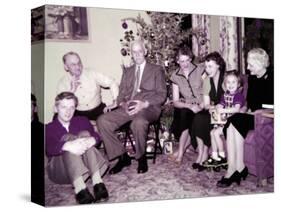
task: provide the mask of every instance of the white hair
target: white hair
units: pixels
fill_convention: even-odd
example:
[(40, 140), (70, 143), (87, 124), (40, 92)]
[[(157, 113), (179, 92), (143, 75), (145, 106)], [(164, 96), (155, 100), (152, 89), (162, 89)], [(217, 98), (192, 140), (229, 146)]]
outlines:
[(269, 66), (269, 57), (265, 50), (264, 50), (261, 48), (253, 48), (255, 49), (251, 49), (248, 53), (248, 59), (253, 60), (260, 63), (261, 64), (266, 68)]
[(132, 51), (133, 44), (134, 45), (136, 45), (137, 44), (141, 46), (145, 53), (146, 56), (147, 52), (147, 49), (145, 44), (143, 40), (142, 39), (138, 39), (138, 40), (133, 41), (130, 46)]

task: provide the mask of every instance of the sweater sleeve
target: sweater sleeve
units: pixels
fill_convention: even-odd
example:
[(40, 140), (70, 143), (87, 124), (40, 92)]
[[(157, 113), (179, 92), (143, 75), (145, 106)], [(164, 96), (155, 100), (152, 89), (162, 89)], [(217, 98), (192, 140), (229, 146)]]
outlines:
[(82, 130), (87, 130), (90, 134), (91, 136), (95, 138), (96, 142), (96, 144), (99, 144), (101, 142), (101, 138), (99, 134), (95, 131), (93, 126), (90, 122), (86, 117), (80, 117), (82, 121), (81, 126), (83, 126), (84, 129)]
[(233, 105), (239, 104), (241, 108), (242, 107), (243, 107), (245, 103), (245, 99), (242, 93), (238, 93), (234, 96)]
[(62, 138), (59, 138), (58, 134), (55, 133), (50, 126), (47, 126), (46, 129), (46, 153), (48, 157), (54, 156), (58, 156), (62, 154), (63, 151), (62, 148), (65, 142), (60, 140)]

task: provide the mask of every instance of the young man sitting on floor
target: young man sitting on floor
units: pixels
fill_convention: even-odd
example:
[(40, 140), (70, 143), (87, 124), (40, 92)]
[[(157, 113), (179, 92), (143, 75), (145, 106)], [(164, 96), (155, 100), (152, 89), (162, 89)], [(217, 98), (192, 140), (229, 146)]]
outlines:
[[(108, 192), (101, 178), (108, 168), (108, 162), (103, 157), (99, 151), (95, 148), (95, 144), (99, 141), (100, 137), (94, 130), (88, 119), (85, 117), (77, 116), (73, 117), (76, 108), (78, 104), (78, 99), (72, 92), (63, 92), (58, 94), (55, 100), (55, 108), (57, 115), (53, 121), (46, 126), (46, 150), (49, 160), (47, 168), (49, 178), (54, 182), (60, 184), (72, 184), (76, 195), (76, 199), (79, 204), (85, 204), (103, 200), (108, 198)], [(94, 197), (88, 190), (83, 178), (87, 173), (90, 174), (92, 180)]]

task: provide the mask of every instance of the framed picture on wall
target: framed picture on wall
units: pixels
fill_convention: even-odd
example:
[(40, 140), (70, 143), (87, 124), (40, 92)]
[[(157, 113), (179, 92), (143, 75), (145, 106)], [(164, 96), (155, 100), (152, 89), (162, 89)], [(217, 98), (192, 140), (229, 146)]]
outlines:
[(45, 5), (45, 27), (39, 23), (44, 23), (43, 15), (44, 11), (43, 9), (36, 12), (33, 12), (32, 17), (32, 41), (39, 41), (44, 39), (44, 35), (46, 40), (63, 41), (85, 41), (89, 40), (88, 20), (87, 15), (87, 8), (83, 7), (66, 6), (54, 5)]

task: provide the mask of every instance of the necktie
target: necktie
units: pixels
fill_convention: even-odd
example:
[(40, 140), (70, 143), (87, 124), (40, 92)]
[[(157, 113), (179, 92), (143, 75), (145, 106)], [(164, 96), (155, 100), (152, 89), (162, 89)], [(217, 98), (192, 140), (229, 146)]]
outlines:
[(137, 93), (140, 81), (140, 66), (137, 66), (137, 69), (135, 73), (135, 82), (134, 87), (131, 98), (133, 98)]

